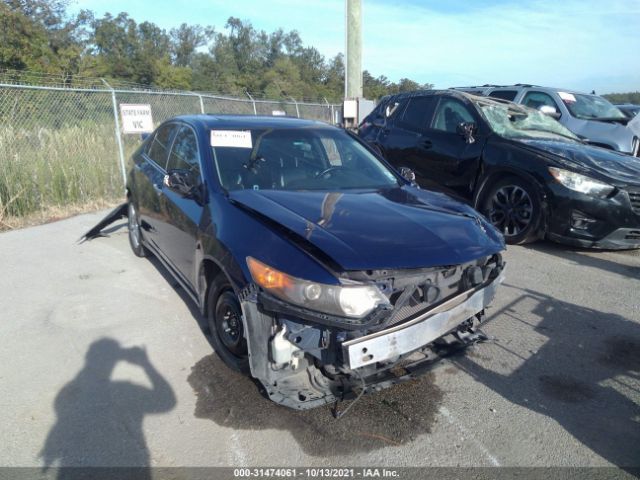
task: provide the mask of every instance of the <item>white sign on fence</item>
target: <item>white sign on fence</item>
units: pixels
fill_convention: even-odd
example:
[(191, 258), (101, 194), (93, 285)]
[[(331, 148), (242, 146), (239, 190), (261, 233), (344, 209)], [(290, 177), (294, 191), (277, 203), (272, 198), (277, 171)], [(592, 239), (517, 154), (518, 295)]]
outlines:
[(148, 133), (154, 130), (152, 117), (151, 106), (147, 104), (120, 104), (120, 110), (122, 121), (122, 130), (124, 134), (144, 133)]
[(286, 112), (281, 110), (272, 110), (272, 116), (286, 116)]

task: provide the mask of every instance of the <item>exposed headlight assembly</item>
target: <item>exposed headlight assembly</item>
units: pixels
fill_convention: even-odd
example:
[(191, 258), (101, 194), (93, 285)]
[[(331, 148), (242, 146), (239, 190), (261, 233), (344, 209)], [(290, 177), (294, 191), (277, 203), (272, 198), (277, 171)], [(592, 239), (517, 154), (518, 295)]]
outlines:
[(375, 285), (329, 285), (307, 281), (283, 273), (251, 257), (247, 257), (247, 264), (255, 283), (266, 291), (283, 300), (308, 309), (332, 315), (354, 318), (361, 318), (372, 312), (379, 305), (389, 304), (388, 300)]
[(573, 172), (553, 167), (549, 167), (549, 171), (551, 174), (559, 183), (572, 190), (586, 194), (596, 196), (605, 197), (611, 193), (615, 187), (580, 174)]

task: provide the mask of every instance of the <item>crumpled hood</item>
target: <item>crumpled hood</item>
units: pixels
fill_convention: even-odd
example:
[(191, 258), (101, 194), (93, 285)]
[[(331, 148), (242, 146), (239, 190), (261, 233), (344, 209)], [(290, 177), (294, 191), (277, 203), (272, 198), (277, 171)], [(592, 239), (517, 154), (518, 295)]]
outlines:
[(640, 186), (640, 158), (634, 157), (611, 150), (578, 143), (550, 140), (527, 139), (520, 141), (530, 149), (552, 155), (564, 161), (559, 161), (577, 172), (582, 173), (623, 188), (629, 185)]
[(460, 264), (504, 250), (503, 237), (475, 211), (443, 194), (426, 191), (411, 187), (400, 187), (374, 192), (306, 192), (263, 190), (245, 190), (230, 192), (229, 197), (232, 203), (284, 228), (295, 235), (299, 245), (308, 245), (310, 253), (318, 249), (344, 270), (411, 269)]

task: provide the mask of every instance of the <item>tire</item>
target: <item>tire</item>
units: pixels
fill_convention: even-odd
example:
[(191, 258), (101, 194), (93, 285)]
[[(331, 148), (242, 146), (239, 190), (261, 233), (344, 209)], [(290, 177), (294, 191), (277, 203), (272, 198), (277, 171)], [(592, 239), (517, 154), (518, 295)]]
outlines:
[(534, 242), (543, 236), (543, 214), (539, 191), (535, 186), (523, 179), (513, 176), (509, 176), (500, 179), (493, 184), (483, 198), (480, 211), (504, 236), (506, 243), (515, 245)]
[(132, 201), (128, 201), (128, 235), (131, 248), (134, 254), (138, 257), (146, 257), (148, 253), (143, 244), (142, 235), (142, 230), (140, 226), (139, 216), (136, 208)]
[(214, 349), (223, 362), (230, 368), (241, 373), (248, 374), (250, 370), (249, 365), (247, 344), (244, 332), (243, 316), (239, 301), (226, 277), (221, 272), (213, 281), (208, 289), (207, 300), (207, 320)]

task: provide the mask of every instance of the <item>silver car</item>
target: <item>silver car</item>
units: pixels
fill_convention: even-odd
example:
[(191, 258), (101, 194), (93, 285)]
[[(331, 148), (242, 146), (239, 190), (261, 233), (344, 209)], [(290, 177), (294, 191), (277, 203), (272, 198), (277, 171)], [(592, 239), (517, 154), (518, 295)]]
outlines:
[(500, 86), (488, 85), (477, 87), (461, 87), (455, 89), (468, 92), (507, 100), (537, 109), (546, 114), (555, 118), (573, 133), (594, 145), (618, 151), (640, 157), (640, 116), (630, 119), (618, 108), (602, 97), (594, 94), (588, 94), (560, 88), (541, 87), (532, 85), (519, 84), (511, 86)]

